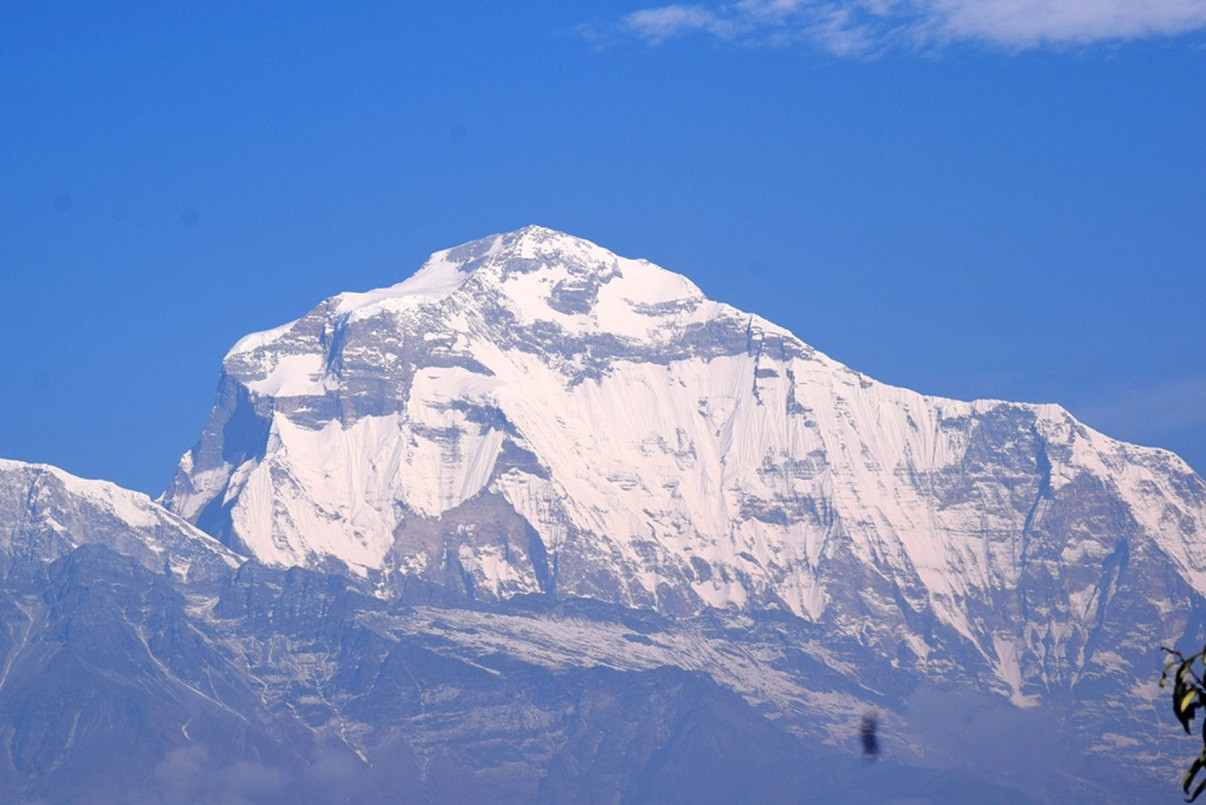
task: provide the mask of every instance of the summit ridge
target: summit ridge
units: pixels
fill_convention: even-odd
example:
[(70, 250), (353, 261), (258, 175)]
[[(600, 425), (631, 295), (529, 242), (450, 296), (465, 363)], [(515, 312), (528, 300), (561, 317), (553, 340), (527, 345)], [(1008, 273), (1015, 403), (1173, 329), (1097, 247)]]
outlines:
[[(412, 309), (437, 306), (459, 293), (495, 305), (504, 299), (509, 312), (520, 319), (550, 321), (573, 331), (610, 331), (618, 337), (635, 338), (648, 336), (653, 329), (647, 325), (660, 314), (695, 309), (705, 300), (698, 288), (684, 277), (645, 261), (622, 258), (592, 242), (534, 224), (509, 233), (490, 236), (432, 254), (412, 277), (394, 285), (365, 292), (344, 292), (320, 304), (333, 320), (347, 322), (383, 315), (401, 315)], [(250, 352), (286, 333), (296, 322), (244, 337), (232, 348), (230, 355)]]

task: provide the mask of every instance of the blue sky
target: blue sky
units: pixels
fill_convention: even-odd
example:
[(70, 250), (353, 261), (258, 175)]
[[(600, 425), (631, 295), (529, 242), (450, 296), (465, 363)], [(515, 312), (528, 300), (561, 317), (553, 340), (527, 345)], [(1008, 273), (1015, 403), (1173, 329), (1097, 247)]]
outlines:
[(688, 275), (711, 296), (774, 319), (825, 352), (879, 379), (934, 394), (1058, 402), (1111, 436), (1175, 449), (1201, 471), (1206, 463), (1206, 1), (976, 0), (747, 0), (734, 3), (292, 4), (287, 15), (266, 4), (5, 4), (0, 21), (0, 453), (157, 493), (206, 421), (224, 352), (240, 335), (290, 320), (333, 293), (388, 285), (411, 273), (429, 251), (533, 222), (562, 229)]

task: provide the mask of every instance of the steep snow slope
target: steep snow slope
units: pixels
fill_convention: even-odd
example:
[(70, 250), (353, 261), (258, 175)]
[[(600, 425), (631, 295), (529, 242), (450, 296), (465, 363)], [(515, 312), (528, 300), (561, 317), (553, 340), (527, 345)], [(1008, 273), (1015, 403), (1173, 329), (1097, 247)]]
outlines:
[(1119, 443), (1081, 425), (1059, 406), (938, 399), (876, 382), (828, 358), (764, 319), (706, 299), (689, 280), (644, 261), (621, 258), (589, 242), (537, 226), (435, 253), (413, 278), (387, 289), (331, 297), (297, 321), (242, 339), (226, 357), (216, 406), (199, 444), (184, 456), (163, 504), (224, 542), (271, 564), (312, 566), (335, 560), (387, 584), (417, 577), (487, 600), (537, 592), (586, 597), (674, 614), (717, 608), (780, 610), (837, 627), (894, 654), (925, 660), (936, 647), (967, 642), (1019, 704), (1052, 685), (1073, 685), (1087, 673), (1112, 600), (1130, 600), (1120, 570), (1144, 584), (1132, 604), (1160, 625), (1206, 590), (1206, 490), (1200, 478), (1172, 453)]

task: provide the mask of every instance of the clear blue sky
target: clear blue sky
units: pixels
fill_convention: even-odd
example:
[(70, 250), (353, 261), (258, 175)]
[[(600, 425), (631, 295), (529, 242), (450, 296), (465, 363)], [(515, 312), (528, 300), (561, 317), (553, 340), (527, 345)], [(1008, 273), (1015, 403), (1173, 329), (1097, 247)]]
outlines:
[(773, 319), (839, 360), (882, 380), (934, 394), (1059, 402), (1109, 435), (1175, 449), (1201, 471), (1206, 465), (1206, 13), (1201, 0), (1159, 0), (1160, 18), (1100, 16), (1086, 0), (1064, 0), (1072, 15), (1015, 17), (1004, 0), (952, 1), (941, 17), (928, 0), (905, 0), (885, 17), (858, 0), (766, 1), (659, 8), (639, 3), (344, 3), (308, 4), (212, 3), (3, 4), (0, 31), (0, 456), (56, 465), (157, 494), (206, 421), (224, 352), (241, 335), (295, 318), (327, 295), (396, 283), (433, 250), (533, 222), (561, 229), (689, 275), (710, 296)]

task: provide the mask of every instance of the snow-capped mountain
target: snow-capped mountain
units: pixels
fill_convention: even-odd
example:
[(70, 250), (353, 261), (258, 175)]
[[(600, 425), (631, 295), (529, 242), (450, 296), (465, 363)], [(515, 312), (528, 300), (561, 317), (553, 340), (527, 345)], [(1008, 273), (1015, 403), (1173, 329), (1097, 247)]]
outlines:
[[(0, 462), (0, 801), (425, 801), (684, 802), (1141, 800), (1154, 797), (1185, 754), (1156, 683), (1163, 644), (1200, 648), (1206, 613), (1206, 484), (1172, 453), (1117, 442), (1082, 425), (1058, 406), (940, 399), (878, 383), (819, 353), (779, 326), (704, 297), (688, 279), (558, 232), (532, 227), (436, 253), (412, 278), (383, 290), (335, 295), (295, 322), (244, 338), (227, 354), (211, 421), (160, 501), (45, 466)], [(880, 714), (885, 758), (869, 767), (851, 751), (858, 720), (870, 707)]]
[(163, 504), (228, 543), (269, 564), (319, 566), (332, 559), (384, 582), (420, 578), (486, 601), (542, 592), (682, 615), (708, 610), (785, 611), (810, 622), (838, 625), (887, 651), (924, 662), (936, 645), (968, 644), (1017, 701), (1077, 680), (1091, 668), (1095, 640), (1119, 591), (1119, 568), (1167, 580), (1143, 591), (1156, 624), (1185, 611), (1189, 598), (1206, 591), (1206, 487), (1184, 462), (1168, 452), (1120, 443), (1083, 426), (1059, 406), (940, 399), (875, 382), (816, 351), (779, 326), (705, 297), (689, 280), (641, 260), (623, 259), (585, 240), (531, 226), (434, 254), (412, 278), (390, 288), (329, 298), (297, 321), (242, 339), (227, 355), (214, 413), (198, 445), (185, 456)]

